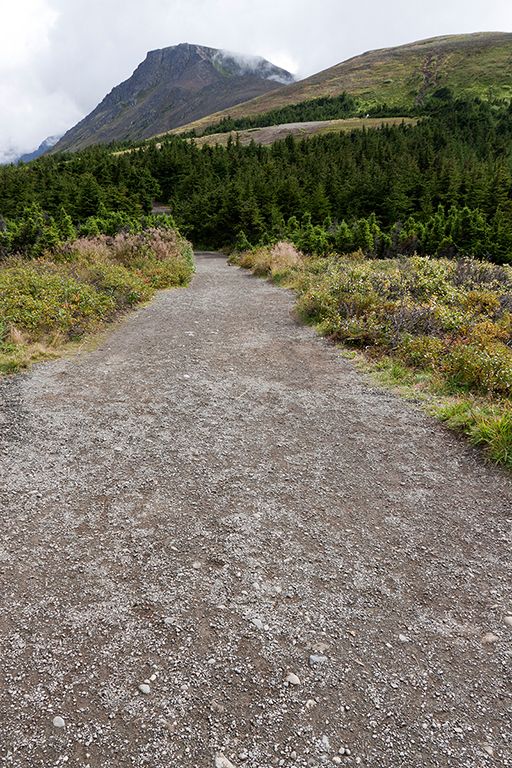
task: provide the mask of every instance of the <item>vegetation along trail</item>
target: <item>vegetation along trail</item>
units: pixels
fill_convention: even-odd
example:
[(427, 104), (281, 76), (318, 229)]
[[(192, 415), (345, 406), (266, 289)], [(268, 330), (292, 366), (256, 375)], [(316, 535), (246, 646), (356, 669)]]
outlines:
[(52, 766), (203, 768), (338, 765), (386, 767), (512, 766), (512, 710), (510, 668), (512, 649), (511, 538), (511, 479), (430, 419), (388, 393), (374, 388), (311, 329), (295, 321), (293, 295), (226, 264), (219, 254), (199, 253), (196, 274), (189, 288), (158, 293), (157, 299), (131, 316), (93, 352), (45, 363), (1, 383), (1, 471), (0, 757), (1, 765), (36, 768)]

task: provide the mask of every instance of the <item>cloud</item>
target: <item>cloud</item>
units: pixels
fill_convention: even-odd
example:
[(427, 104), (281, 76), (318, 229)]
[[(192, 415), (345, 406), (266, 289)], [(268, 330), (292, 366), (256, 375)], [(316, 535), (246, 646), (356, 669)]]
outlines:
[(46, 88), (41, 82), (38, 64), (42, 57), (50, 55), (50, 33), (60, 14), (46, 0), (21, 0), (0, 8), (0, 25), (3, 30), (9, 30), (3, 36), (0, 52), (0, 102), (2, 106), (0, 117), (0, 162), (7, 162), (23, 152), (37, 147), (44, 137), (45, 130), (58, 132), (65, 129), (71, 121), (76, 120), (79, 113), (67, 94)]
[(6, 4), (0, 8), (0, 27), (3, 31), (2, 42), (0, 49), (0, 69), (4, 72), (22, 67), (32, 60), (49, 45), (48, 35), (51, 28), (56, 22), (58, 17), (57, 11), (44, 0), (18, 0), (18, 2)]
[(93, 109), (112, 88), (129, 77), (150, 50), (188, 42), (266, 58), (302, 78), (370, 49), (394, 46), (433, 36), (490, 30), (512, 30), (512, 5), (509, 0), (432, 0), (420, 7), (409, 0), (361, 0), (356, 4), (347, 0), (234, 0), (125, 0), (121, 5), (115, 0), (17, 0), (0, 10), (0, 24), (4, 33), (0, 53), (0, 96), (2, 103), (0, 122), (0, 154), (9, 144), (30, 152), (45, 136), (58, 133), (71, 126)]

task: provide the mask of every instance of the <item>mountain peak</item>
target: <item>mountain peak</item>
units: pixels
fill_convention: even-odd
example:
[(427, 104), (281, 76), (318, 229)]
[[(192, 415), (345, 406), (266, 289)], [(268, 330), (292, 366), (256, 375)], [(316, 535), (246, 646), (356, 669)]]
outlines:
[(146, 59), (138, 69), (147, 64), (151, 66), (157, 65), (159, 69), (175, 76), (184, 68), (193, 66), (200, 61), (210, 62), (217, 71), (225, 77), (255, 76), (284, 84), (288, 84), (294, 81), (293, 75), (285, 70), (274, 65), (262, 57), (187, 43), (177, 45), (148, 52)]
[(150, 51), (129, 79), (116, 86), (88, 116), (65, 134), (52, 151), (75, 150), (93, 144), (126, 139), (144, 139), (180, 126), (222, 109), (226, 109), (294, 81), (293, 75), (262, 58), (186, 43)]

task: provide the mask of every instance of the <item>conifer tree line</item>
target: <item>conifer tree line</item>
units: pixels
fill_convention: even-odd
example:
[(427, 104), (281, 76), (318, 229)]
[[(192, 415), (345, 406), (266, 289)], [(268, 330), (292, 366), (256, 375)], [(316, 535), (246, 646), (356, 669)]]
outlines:
[(512, 106), (475, 100), (442, 102), (415, 126), (405, 125), (322, 135), (296, 141), (291, 135), (269, 147), (228, 142), (228, 146), (197, 147), (193, 141), (171, 136), (120, 152), (120, 146), (95, 146), (74, 154), (65, 153), (0, 168), (0, 253), (37, 253), (57, 241), (81, 234), (112, 233), (149, 224), (153, 200), (168, 204), (179, 230), (199, 248), (217, 248), (242, 241), (250, 244), (287, 236), (307, 253), (346, 252), (360, 248), (368, 254), (380, 257), (415, 252), (436, 255), (474, 255), (502, 263), (512, 261)]
[[(221, 119), (219, 123), (214, 124), (205, 129), (204, 135), (210, 135), (220, 132), (240, 131), (246, 129), (297, 122), (320, 121), (346, 118), (365, 115), (367, 110), (362, 110), (357, 100), (345, 92), (337, 96), (328, 96), (307, 100), (297, 104), (293, 104), (261, 114), (234, 119), (230, 117)], [(390, 116), (396, 114), (396, 109), (391, 109), (383, 104), (378, 107), (375, 112), (375, 116)], [(409, 112), (416, 113), (420, 111), (413, 108), (409, 110), (400, 109), (400, 116), (406, 116)], [(195, 136), (195, 130), (185, 136)]]

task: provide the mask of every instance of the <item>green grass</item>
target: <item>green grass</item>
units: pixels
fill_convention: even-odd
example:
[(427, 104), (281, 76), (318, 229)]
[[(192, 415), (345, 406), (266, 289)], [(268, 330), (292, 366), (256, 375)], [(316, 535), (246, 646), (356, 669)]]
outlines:
[(342, 346), (343, 352), (381, 384), (391, 388), (410, 401), (420, 405), (484, 451), (491, 461), (512, 469), (512, 269), (472, 259), (452, 260), (416, 256), (391, 260), (366, 260), (361, 253), (325, 258), (304, 257), (290, 243), (281, 243), (271, 247), (257, 248), (230, 257), (230, 261), (297, 291), (297, 312), (304, 321), (314, 324), (320, 332)]

